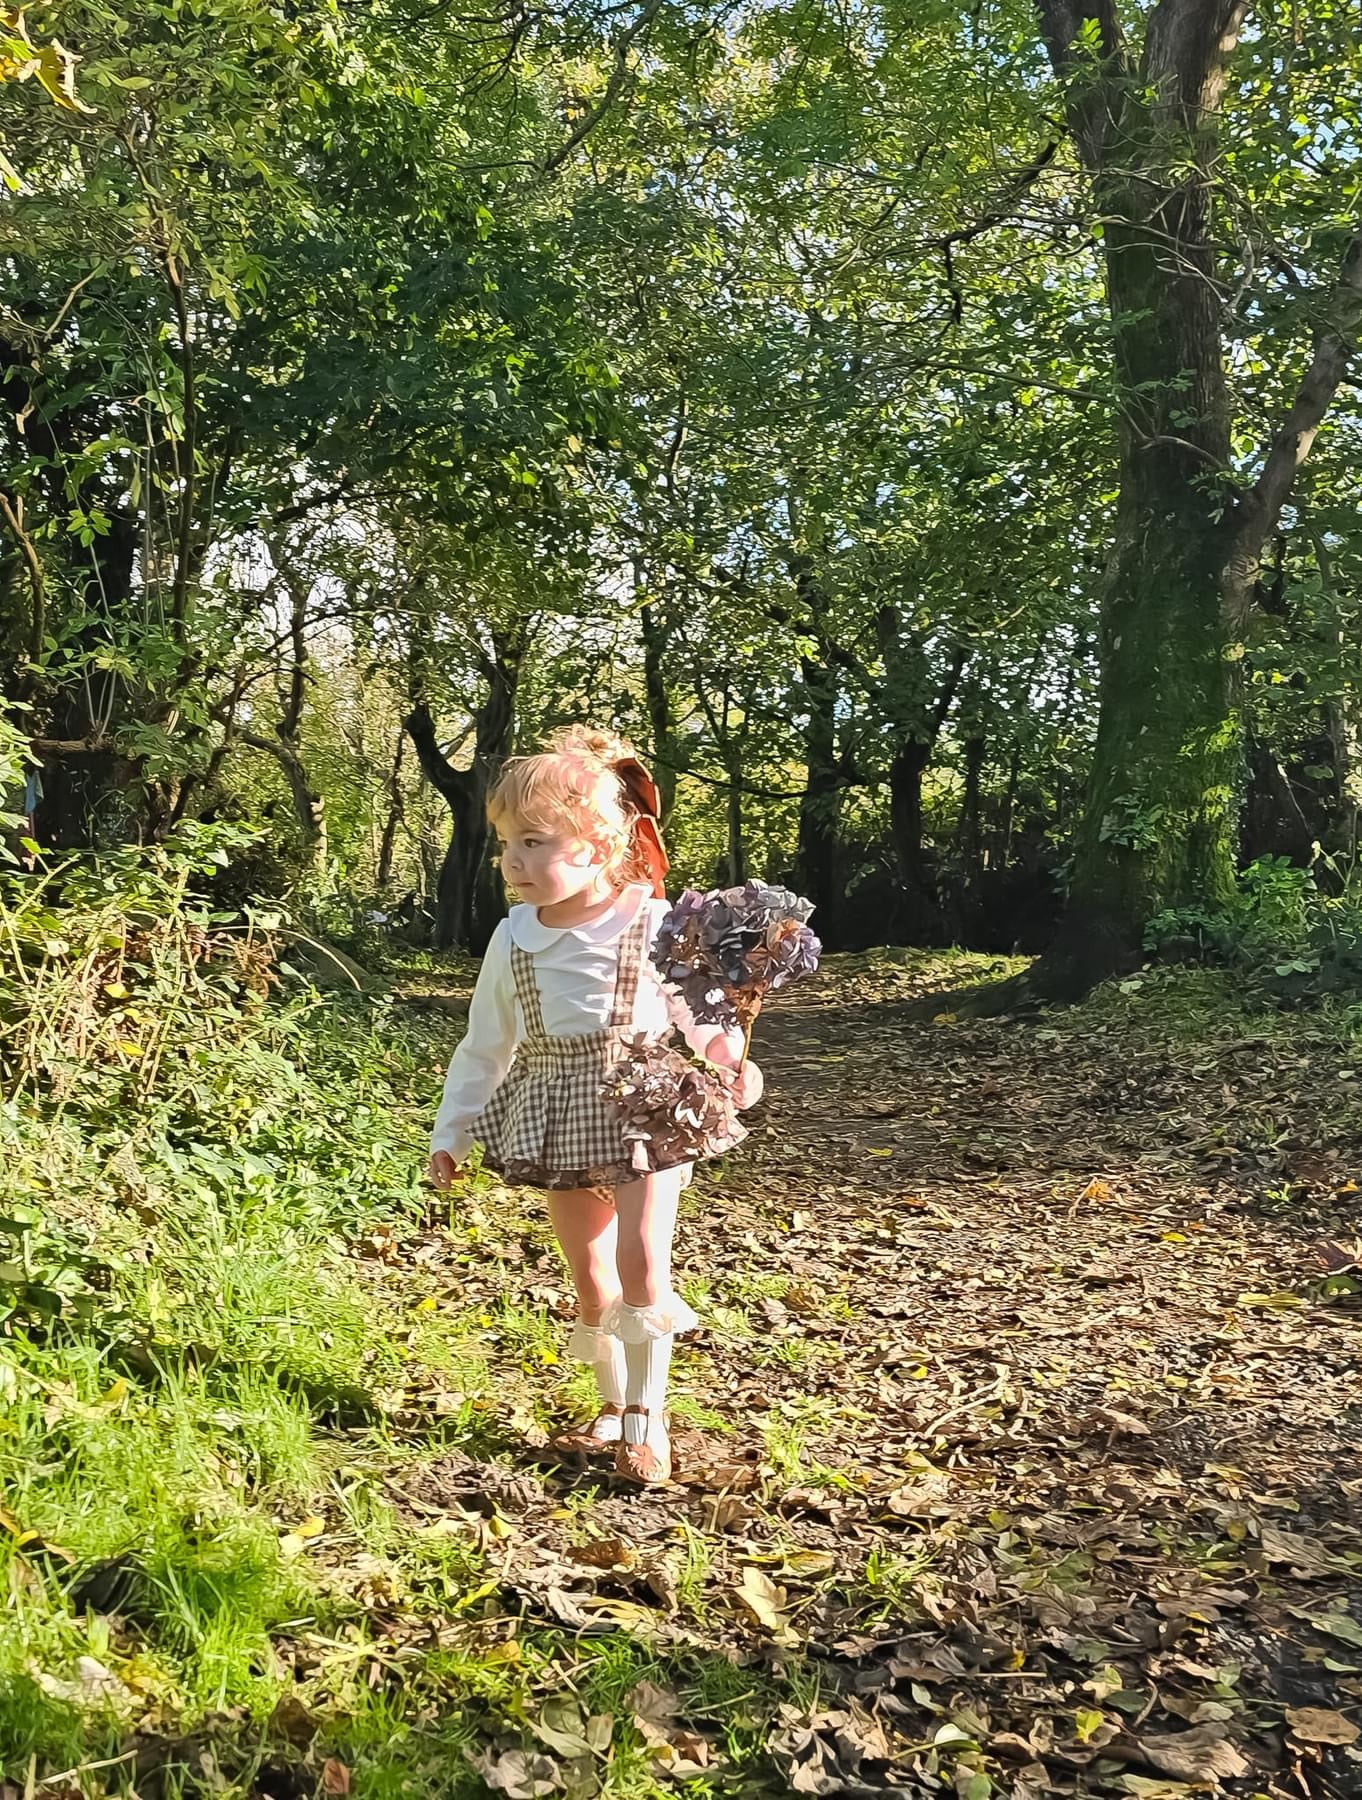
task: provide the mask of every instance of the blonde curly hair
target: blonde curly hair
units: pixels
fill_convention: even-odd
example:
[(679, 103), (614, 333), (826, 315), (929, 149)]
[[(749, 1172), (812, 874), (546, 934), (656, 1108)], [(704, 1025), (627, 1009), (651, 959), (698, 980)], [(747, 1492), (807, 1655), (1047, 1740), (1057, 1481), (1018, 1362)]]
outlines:
[(651, 879), (646, 860), (636, 846), (634, 824), (639, 811), (629, 798), (615, 766), (636, 756), (629, 742), (616, 734), (585, 725), (572, 725), (552, 732), (541, 752), (513, 758), (505, 764), (490, 794), (487, 811), (492, 825), (498, 828), (506, 821), (560, 831), (565, 830), (603, 851), (609, 877), (618, 887)]

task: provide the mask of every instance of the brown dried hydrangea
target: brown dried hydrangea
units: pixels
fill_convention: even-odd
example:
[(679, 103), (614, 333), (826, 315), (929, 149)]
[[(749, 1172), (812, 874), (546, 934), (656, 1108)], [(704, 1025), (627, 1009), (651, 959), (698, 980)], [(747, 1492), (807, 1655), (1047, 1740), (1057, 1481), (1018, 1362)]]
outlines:
[(656, 1172), (728, 1152), (748, 1135), (739, 1118), (734, 1099), (734, 1078), (695, 1061), (673, 1045), (639, 1036), (605, 1082), (601, 1093), (618, 1107), (633, 1169), (639, 1173)]

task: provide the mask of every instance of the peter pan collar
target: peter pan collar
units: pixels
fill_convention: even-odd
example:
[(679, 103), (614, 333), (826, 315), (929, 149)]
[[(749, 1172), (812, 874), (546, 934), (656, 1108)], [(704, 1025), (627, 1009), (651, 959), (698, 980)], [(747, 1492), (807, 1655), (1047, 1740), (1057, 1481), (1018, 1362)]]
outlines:
[(512, 942), (523, 951), (531, 954), (547, 949), (569, 935), (584, 943), (597, 944), (609, 943), (620, 937), (634, 921), (649, 892), (642, 884), (632, 884), (622, 891), (616, 905), (597, 919), (580, 926), (551, 928), (540, 921), (536, 907), (530, 904), (517, 904), (509, 909), (508, 920)]

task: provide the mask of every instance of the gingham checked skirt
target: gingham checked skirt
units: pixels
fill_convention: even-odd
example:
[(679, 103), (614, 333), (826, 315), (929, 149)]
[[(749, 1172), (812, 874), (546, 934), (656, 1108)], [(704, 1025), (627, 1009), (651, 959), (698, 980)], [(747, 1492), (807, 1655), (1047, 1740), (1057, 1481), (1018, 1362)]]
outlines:
[(647, 942), (648, 919), (646, 908), (621, 939), (614, 997), (608, 1023), (598, 1031), (574, 1036), (550, 1036), (545, 1030), (532, 956), (513, 945), (512, 974), (526, 1029), (507, 1075), (469, 1131), (484, 1146), (484, 1163), (513, 1184), (551, 1189), (607, 1188), (636, 1178), (616, 1107), (600, 1093), (607, 1075), (638, 1037), (631, 1023)]

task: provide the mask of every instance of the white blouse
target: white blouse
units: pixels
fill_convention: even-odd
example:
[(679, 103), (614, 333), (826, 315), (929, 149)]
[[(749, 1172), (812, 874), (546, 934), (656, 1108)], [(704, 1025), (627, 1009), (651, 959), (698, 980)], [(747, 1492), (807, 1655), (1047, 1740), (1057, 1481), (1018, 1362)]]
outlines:
[[(515, 905), (497, 928), (489, 944), (470, 1005), (467, 1029), (451, 1060), (432, 1135), (431, 1151), (445, 1151), (461, 1161), (473, 1146), (469, 1128), (505, 1078), (527, 1026), (514, 990), (511, 962), (512, 945), (532, 955), (545, 1030), (551, 1036), (572, 1036), (596, 1031), (607, 1025), (614, 998), (620, 941), (644, 905), (651, 911), (648, 949), (671, 903), (637, 884), (625, 889), (614, 907), (585, 926), (546, 927), (532, 904)], [(683, 999), (665, 986), (646, 954), (631, 1021), (634, 1030), (662, 1036), (670, 1023), (680, 1029), (691, 1048), (703, 1056), (720, 1038), (728, 1041), (736, 1059), (742, 1048), (742, 1033), (695, 1021)]]

